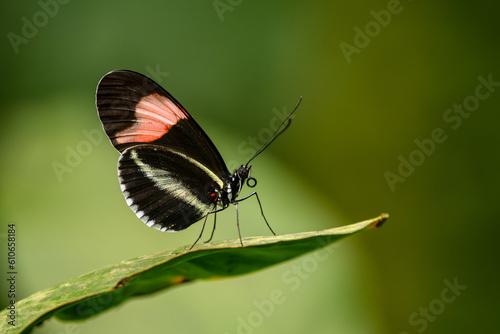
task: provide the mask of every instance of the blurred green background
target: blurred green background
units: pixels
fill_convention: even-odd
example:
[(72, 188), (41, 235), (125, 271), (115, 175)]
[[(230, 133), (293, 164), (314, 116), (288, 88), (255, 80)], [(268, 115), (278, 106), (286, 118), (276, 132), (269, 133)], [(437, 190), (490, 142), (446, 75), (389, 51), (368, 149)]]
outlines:
[[(202, 227), (199, 223), (178, 234), (165, 234), (144, 226), (127, 207), (119, 188), (116, 172), (118, 154), (106, 139), (94, 134), (102, 132), (93, 101), (97, 82), (106, 72), (124, 67), (153, 77), (182, 103), (214, 141), (231, 169), (248, 160), (249, 135), (261, 143), (277, 115), (291, 110), (300, 96), (305, 97), (290, 130), (254, 161), (253, 176), (259, 180), (258, 190), (269, 222), (278, 234), (331, 228), (388, 213), (392, 216), (384, 228), (346, 240), (334, 247), (329, 258), (311, 267), (308, 255), (256, 274), (227, 280), (200, 282), (160, 294), (136, 299), (73, 328), (55, 318), (45, 322), (36, 333), (138, 333), (278, 333), (491, 333), (498, 332), (498, 218), (500, 89), (499, 2), (437, 1), (360, 1), (356, 2), (252, 1), (64, 1), (18, 2), (4, 1), (0, 4), (1, 44), (0, 108), (2, 117), (0, 181), (1, 233), (6, 233), (7, 223), (16, 223), (17, 235), (18, 300), (48, 287), (108, 264), (193, 242)], [(244, 236), (269, 234), (252, 199), (239, 206)], [(237, 238), (234, 207), (219, 215), (216, 239)], [(258, 308), (277, 289), (283, 291), (286, 300), (264, 315)], [(286, 278), (293, 275), (300, 284), (295, 290)], [(2, 253), (2, 273), (7, 270), (6, 255)], [(439, 138), (429, 141), (436, 129), (442, 129)], [(93, 143), (84, 134), (90, 132), (96, 136)], [(7, 300), (2, 288), (2, 308)], [(493, 82), (485, 86), (479, 78)], [(305, 275), (294, 275), (301, 267)]]

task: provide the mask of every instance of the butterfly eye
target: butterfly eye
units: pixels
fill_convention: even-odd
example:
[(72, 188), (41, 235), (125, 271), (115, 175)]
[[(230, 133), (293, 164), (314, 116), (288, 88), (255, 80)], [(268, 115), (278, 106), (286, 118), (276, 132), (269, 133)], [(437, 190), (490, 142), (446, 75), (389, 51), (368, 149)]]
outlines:
[(252, 188), (256, 186), (257, 182), (257, 180), (255, 178), (251, 177), (249, 177), (246, 182), (247, 186), (250, 188)]

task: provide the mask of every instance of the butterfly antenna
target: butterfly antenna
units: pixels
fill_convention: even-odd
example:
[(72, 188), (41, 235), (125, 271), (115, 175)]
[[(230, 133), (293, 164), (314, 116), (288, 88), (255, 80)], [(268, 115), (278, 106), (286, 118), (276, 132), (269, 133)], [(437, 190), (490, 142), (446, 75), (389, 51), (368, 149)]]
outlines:
[[(295, 111), (296, 111), (300, 104), (302, 99), (302, 95), (298, 101), (298, 102), (292, 111), (282, 122), (271, 136), (257, 151), (249, 160), (246, 165), (246, 166), (256, 157), (262, 152), (280, 135), (290, 126), (292, 119), (290, 118)], [(284, 127), (282, 126), (286, 123), (287, 123)]]

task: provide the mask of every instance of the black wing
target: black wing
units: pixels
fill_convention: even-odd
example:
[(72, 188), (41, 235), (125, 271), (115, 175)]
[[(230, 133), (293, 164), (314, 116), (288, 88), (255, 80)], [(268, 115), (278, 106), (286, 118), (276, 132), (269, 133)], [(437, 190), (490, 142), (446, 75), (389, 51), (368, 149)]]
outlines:
[(202, 129), (174, 97), (152, 80), (141, 74), (126, 70), (116, 70), (105, 75), (98, 84), (96, 95), (96, 103), (99, 115), (105, 131), (114, 147), (121, 153), (128, 148), (141, 144), (152, 144), (167, 147), (179, 151), (201, 163), (221, 177), (226, 177), (230, 174), (220, 154), (210, 139)]
[(186, 228), (203, 217), (216, 207), (218, 194), (223, 187), (223, 181), (203, 165), (180, 152), (165, 147), (154, 145), (139, 145), (125, 150), (119, 159), (118, 170), (121, 187), (128, 205), (144, 223), (161, 231), (178, 231)]

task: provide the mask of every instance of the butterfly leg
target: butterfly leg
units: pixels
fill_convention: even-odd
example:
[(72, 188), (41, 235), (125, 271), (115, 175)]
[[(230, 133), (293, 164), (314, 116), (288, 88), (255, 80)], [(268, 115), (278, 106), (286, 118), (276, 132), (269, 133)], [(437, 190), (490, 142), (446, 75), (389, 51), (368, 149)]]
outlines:
[(243, 198), (239, 199), (235, 201), (236, 203), (242, 201), (251, 197), (251, 196), (255, 196), (258, 202), (262, 216), (264, 219), (266, 224), (269, 229), (273, 234), (273, 235), (277, 235), (276, 234), (270, 226), (264, 214), (262, 206), (258, 195), (257, 192), (254, 192), (249, 195)]
[(240, 240), (241, 247), (243, 247), (242, 239), (241, 234), (239, 223), (238, 207), (238, 203), (236, 200), (234, 203), (236, 209), (237, 225), (238, 232), (239, 236), (239, 240)]
[[(203, 224), (202, 229), (199, 236), (198, 237), (191, 247), (188, 249), (190, 250), (195, 246), (198, 241), (199, 241), (203, 234), (207, 219), (210, 214), (215, 214), (220, 211), (222, 211), (226, 208), (221, 208), (216, 210), (208, 212), (205, 217)], [(211, 240), (215, 230), (215, 215), (214, 217), (214, 228), (212, 232), (212, 234), (209, 240), (205, 241), (207, 242)]]
[(214, 220), (213, 229), (211, 235), (209, 239), (204, 242), (207, 243), (211, 241), (214, 235), (214, 234), (216, 227), (216, 212), (214, 212)]
[(202, 237), (206, 223), (208, 217), (208, 213), (205, 217), (202, 228), (200, 234), (196, 240), (189, 249), (188, 251), (192, 249), (200, 239)]

